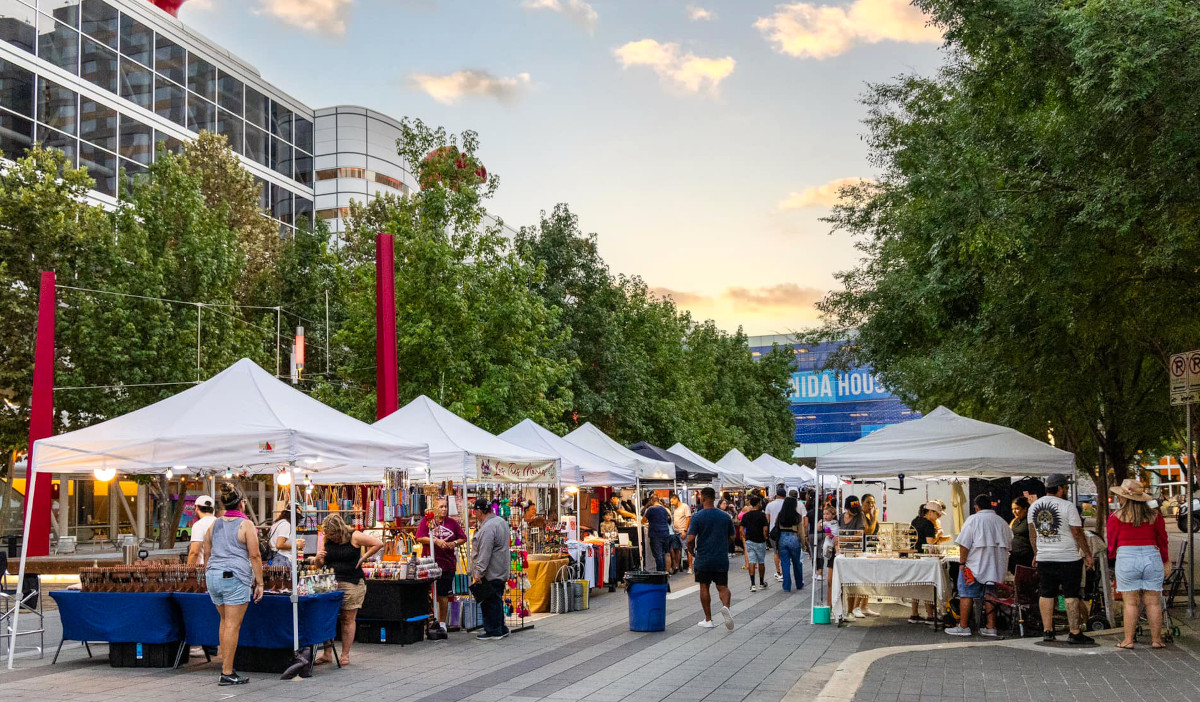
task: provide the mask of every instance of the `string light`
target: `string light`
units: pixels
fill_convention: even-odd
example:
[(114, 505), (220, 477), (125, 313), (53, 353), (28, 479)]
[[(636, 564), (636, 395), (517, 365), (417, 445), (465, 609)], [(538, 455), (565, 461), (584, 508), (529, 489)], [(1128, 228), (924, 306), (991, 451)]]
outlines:
[(290, 486), (292, 482), (292, 477), (290, 471), (283, 469), (278, 473), (276, 475), (276, 481), (277, 485), (284, 487)]
[(224, 478), (227, 480), (231, 479), (233, 476), (232, 470), (229, 468), (227, 468), (224, 473)]
[(113, 468), (96, 468), (93, 472), (95, 479), (102, 482), (108, 482), (114, 479), (116, 475), (116, 470)]

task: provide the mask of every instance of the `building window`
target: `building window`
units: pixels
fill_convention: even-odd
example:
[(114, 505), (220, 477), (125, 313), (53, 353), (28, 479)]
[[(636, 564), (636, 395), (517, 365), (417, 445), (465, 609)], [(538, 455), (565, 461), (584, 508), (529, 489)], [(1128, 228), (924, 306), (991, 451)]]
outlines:
[(271, 216), (287, 224), (292, 224), (292, 192), (277, 185), (271, 185)]
[(202, 130), (215, 131), (216, 109), (214, 104), (200, 98), (196, 94), (189, 93), (187, 97), (188, 129), (197, 133)]
[(276, 136), (286, 141), (292, 141), (292, 112), (284, 106), (276, 102), (272, 102), (271, 107), (271, 133)]
[(155, 70), (161, 75), (178, 84), (182, 85), (186, 81), (187, 65), (186, 53), (182, 46), (162, 35), (158, 35), (156, 39), (155, 60)]
[(33, 142), (33, 122), (29, 119), (0, 109), (0, 149), (5, 157), (12, 159), (21, 157)]
[(118, 92), (118, 64), (117, 53), (100, 43), (84, 36), (82, 40), (81, 65), (80, 76), (101, 88), (115, 94)]
[(210, 101), (216, 101), (216, 69), (214, 65), (194, 54), (190, 54), (188, 58), (188, 68), (187, 87), (191, 91)]
[(348, 217), (350, 212), (348, 207), (346, 208), (329, 208), (318, 210), (316, 212), (316, 219), (329, 220)]
[(308, 153), (313, 153), (313, 141), (314, 137), (313, 130), (313, 123), (309, 120), (296, 115), (294, 119), (294, 142), (297, 148)]
[(66, 25), (54, 21), (43, 15), (41, 20), (44, 24), (38, 38), (37, 56), (72, 74), (78, 74), (79, 46), (79, 36), (77, 31)]
[(153, 130), (148, 126), (126, 115), (122, 114), (120, 118), (119, 152), (122, 157), (147, 167), (152, 161), (153, 153)]
[(298, 227), (306, 227), (310, 229), (314, 227), (313, 214), (313, 202), (310, 200), (299, 195), (295, 195), (294, 200), (294, 213), (295, 225)]
[(186, 115), (185, 92), (182, 87), (171, 82), (159, 75), (155, 80), (155, 113), (181, 126), (186, 127)]
[(119, 61), (120, 74), (120, 96), (146, 109), (151, 109), (153, 101), (153, 75), (149, 69), (145, 68), (125, 57), (121, 57)]
[(244, 87), (242, 82), (233, 76), (221, 70), (218, 80), (218, 105), (222, 108), (239, 117), (243, 114), (244, 101), (243, 92)]
[(275, 138), (271, 138), (271, 162), (270, 167), (278, 173), (286, 177), (292, 177), (293, 160), (293, 151), (291, 145), (281, 139)]
[(124, 56), (134, 60), (148, 67), (152, 67), (153, 31), (128, 15), (122, 15), (120, 19), (120, 53)]
[(118, 48), (118, 26), (119, 16), (117, 10), (102, 0), (85, 0), (82, 4), (82, 15), (81, 30), (86, 34), (115, 50)]
[(78, 29), (79, 25), (79, 8), (80, 0), (41, 0), (40, 4), (43, 11), (48, 11), (57, 20), (73, 28)]
[(115, 109), (86, 97), (80, 97), (79, 127), (80, 139), (110, 151), (117, 151), (117, 113)]
[(261, 212), (265, 214), (269, 213), (270, 207), (270, 186), (264, 179), (258, 176), (253, 176), (255, 182), (259, 189), (259, 208)]
[(58, 150), (63, 153), (67, 164), (72, 166), (76, 165), (77, 147), (77, 141), (75, 137), (38, 124), (35, 138), (42, 143), (45, 148)]
[(77, 108), (77, 94), (73, 91), (39, 77), (38, 86), (38, 93), (37, 116), (39, 122), (71, 135), (76, 134)]
[(377, 172), (373, 174), (375, 182), (403, 192), (407, 192), (407, 186), (400, 180)]
[(316, 172), (316, 180), (320, 181), (341, 178), (366, 179), (369, 172), (365, 169), (352, 167), (341, 167), (343, 168), (323, 169)]
[(30, 118), (34, 117), (34, 74), (27, 70), (13, 63), (0, 59), (0, 104), (9, 109), (23, 116)]
[(268, 167), (270, 166), (269, 138), (265, 132), (247, 123), (245, 130), (245, 150), (244, 155), (259, 164)]
[(36, 14), (33, 9), (15, 0), (0, 0), (0, 38), (12, 45), (31, 53), (35, 51), (36, 32), (35, 30)]
[(293, 176), (296, 181), (309, 186), (313, 185), (313, 157), (306, 154), (296, 151), (294, 161), (294, 174)]
[(85, 142), (80, 144), (79, 165), (86, 168), (89, 175), (95, 182), (94, 190), (109, 196), (115, 197), (117, 193), (117, 157), (113, 154)]
[(246, 86), (245, 91), (245, 117), (248, 122), (265, 130), (269, 128), (269, 117), (270, 111), (268, 98), (250, 86)]
[(148, 178), (148, 169), (144, 166), (138, 163), (121, 158), (118, 165), (123, 173), (119, 180), (120, 187), (122, 196), (128, 196), (133, 188)]
[(227, 137), (230, 148), (237, 153), (242, 153), (243, 131), (244, 122), (241, 118), (223, 109), (219, 109), (216, 129), (217, 133), (225, 135)]
[(156, 131), (155, 134), (155, 152), (156, 158), (159, 152), (165, 152), (177, 155), (182, 154), (183, 150), (183, 141), (171, 135)]

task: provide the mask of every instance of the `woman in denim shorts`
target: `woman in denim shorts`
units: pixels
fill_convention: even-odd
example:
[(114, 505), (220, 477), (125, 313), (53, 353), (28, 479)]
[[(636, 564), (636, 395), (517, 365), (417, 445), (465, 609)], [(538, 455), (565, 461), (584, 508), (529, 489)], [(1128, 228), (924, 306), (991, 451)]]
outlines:
[(263, 597), (263, 576), (261, 555), (255, 528), (243, 512), (244, 502), (242, 495), (230, 484), (222, 484), (220, 500), (225, 510), (214, 522), (206, 534), (203, 548), (208, 593), (220, 615), (219, 648), (222, 670), (218, 685), (224, 686), (245, 684), (250, 679), (238, 675), (233, 667), (243, 617), (250, 601), (258, 602)]
[(1158, 508), (1158, 503), (1146, 492), (1140, 481), (1130, 478), (1111, 490), (1117, 497), (1120, 507), (1109, 516), (1107, 523), (1108, 557), (1116, 561), (1117, 591), (1122, 593), (1124, 604), (1124, 639), (1116, 645), (1124, 649), (1133, 649), (1140, 608), (1144, 602), (1149, 625), (1153, 649), (1165, 648), (1162, 642), (1163, 612), (1161, 594), (1165, 577), (1171, 569), (1165, 521)]

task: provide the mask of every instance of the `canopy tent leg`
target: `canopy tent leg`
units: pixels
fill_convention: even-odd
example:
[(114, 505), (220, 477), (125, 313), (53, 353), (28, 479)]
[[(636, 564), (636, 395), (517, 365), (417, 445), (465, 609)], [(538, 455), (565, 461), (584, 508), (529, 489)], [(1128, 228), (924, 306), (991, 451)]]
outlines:
[(817, 541), (817, 529), (816, 524), (819, 520), (817, 515), (822, 514), (822, 504), (821, 477), (818, 471), (816, 479), (816, 496), (814, 504), (814, 518), (812, 526), (812, 538), (810, 542), (810, 548), (812, 552), (812, 569), (810, 572), (810, 582), (814, 583), (810, 595), (811, 602), (810, 609), (810, 625), (814, 621), (815, 615), (816, 593), (817, 589), (821, 587), (816, 578), (817, 567), (816, 563)]
[(643, 544), (643, 533), (641, 525), (641, 496), (640, 475), (635, 480), (635, 501), (636, 505), (635, 522), (638, 536), (639, 566), (640, 570), (645, 570), (646, 565)]
[(7, 667), (11, 670), (13, 666), (15, 649), (21, 611), (21, 603), (25, 597), (24, 586), (29, 544), (29, 538), (34, 510), (33, 506), (37, 483), (33, 452), (31, 452), (28, 460), (27, 477), (28, 493), (26, 503), (24, 531), (25, 538), (23, 539), (17, 581), (16, 596), (10, 636)]
[(298, 531), (296, 517), (296, 487), (295, 462), (291, 461), (288, 468), (291, 478), (289, 482), (289, 493), (290, 515), (293, 533), (291, 540), (291, 578), (292, 586), (291, 595), (294, 651), (299, 652), (298, 603), (298, 569), (296, 543), (296, 539)]

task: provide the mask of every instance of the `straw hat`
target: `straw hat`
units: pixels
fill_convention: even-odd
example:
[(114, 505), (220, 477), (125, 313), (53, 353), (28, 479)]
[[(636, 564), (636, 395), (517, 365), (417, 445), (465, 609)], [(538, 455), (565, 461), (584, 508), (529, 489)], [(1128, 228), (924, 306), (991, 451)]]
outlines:
[(1142, 502), (1147, 502), (1153, 499), (1145, 490), (1141, 482), (1133, 478), (1128, 478), (1119, 486), (1110, 488), (1110, 492), (1126, 499)]
[(945, 511), (945, 507), (940, 501), (931, 501), (925, 504), (923, 508), (927, 510), (935, 512), (939, 515), (943, 515)]

